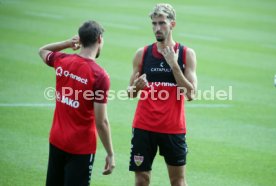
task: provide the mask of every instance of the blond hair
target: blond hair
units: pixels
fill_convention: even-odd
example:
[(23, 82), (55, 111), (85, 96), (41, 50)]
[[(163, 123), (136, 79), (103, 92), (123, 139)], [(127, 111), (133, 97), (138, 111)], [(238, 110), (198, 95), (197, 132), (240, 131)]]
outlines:
[(161, 4), (157, 4), (154, 8), (152, 12), (151, 12), (149, 16), (151, 17), (149, 18), (153, 18), (155, 16), (165, 16), (169, 19), (171, 20), (175, 20), (176, 18), (176, 14), (174, 9), (170, 4), (160, 3)]

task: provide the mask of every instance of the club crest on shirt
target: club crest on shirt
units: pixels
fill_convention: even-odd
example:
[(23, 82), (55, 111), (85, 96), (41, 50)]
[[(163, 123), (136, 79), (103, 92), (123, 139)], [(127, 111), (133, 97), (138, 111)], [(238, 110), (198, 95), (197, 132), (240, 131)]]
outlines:
[(137, 166), (139, 166), (143, 163), (144, 159), (144, 156), (142, 156), (134, 155), (134, 161)]

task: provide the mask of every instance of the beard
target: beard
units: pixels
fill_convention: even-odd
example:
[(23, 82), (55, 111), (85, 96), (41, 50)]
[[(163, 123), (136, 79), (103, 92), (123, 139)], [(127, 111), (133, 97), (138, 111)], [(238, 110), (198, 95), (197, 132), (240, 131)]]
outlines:
[(165, 41), (165, 37), (163, 33), (158, 32), (154, 35), (156, 36), (156, 40), (159, 42), (161, 42)]
[(97, 59), (100, 55), (100, 49), (98, 49), (96, 56)]
[(158, 42), (162, 42), (166, 39), (163, 37), (156, 37), (156, 39)]

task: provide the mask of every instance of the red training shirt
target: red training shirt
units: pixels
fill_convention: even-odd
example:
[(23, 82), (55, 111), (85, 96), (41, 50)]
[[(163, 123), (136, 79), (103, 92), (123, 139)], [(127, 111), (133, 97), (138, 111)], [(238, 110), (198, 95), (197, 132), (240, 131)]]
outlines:
[[(184, 99), (184, 95), (178, 87), (173, 74), (172, 70), (164, 58), (157, 50), (157, 45), (155, 42), (154, 44), (144, 47), (144, 51), (140, 68), (140, 74), (146, 74), (147, 79), (149, 83), (141, 92), (134, 118), (133, 123), (133, 128), (138, 128), (154, 132), (170, 134), (186, 134), (186, 123), (185, 118)], [(184, 46), (178, 43), (174, 47), (175, 52), (179, 48), (179, 53), (177, 62), (182, 72), (184, 72), (186, 63), (186, 53), (187, 47)]]
[(50, 133), (50, 143), (64, 151), (74, 154), (94, 154), (96, 151), (97, 138), (95, 122), (94, 106), (93, 102), (102, 103), (107, 103), (107, 99), (110, 82), (108, 74), (94, 61), (90, 59), (84, 58), (76, 54), (67, 54), (59, 52), (52, 52), (47, 55), (46, 61), (48, 65), (55, 68), (56, 74), (56, 104), (52, 126)]

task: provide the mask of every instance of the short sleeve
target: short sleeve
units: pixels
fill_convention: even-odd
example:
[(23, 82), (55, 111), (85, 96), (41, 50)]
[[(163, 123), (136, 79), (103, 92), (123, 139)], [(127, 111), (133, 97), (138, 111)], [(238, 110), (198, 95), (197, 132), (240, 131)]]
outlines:
[(54, 63), (56, 60), (56, 59), (60, 57), (63, 53), (59, 52), (50, 52), (46, 57), (46, 64), (51, 67), (54, 67)]
[(107, 103), (108, 97), (108, 93), (110, 86), (110, 81), (109, 76), (105, 73), (101, 75), (101, 76), (96, 79), (94, 88), (94, 92), (95, 98), (94, 96), (94, 101), (98, 103)]

